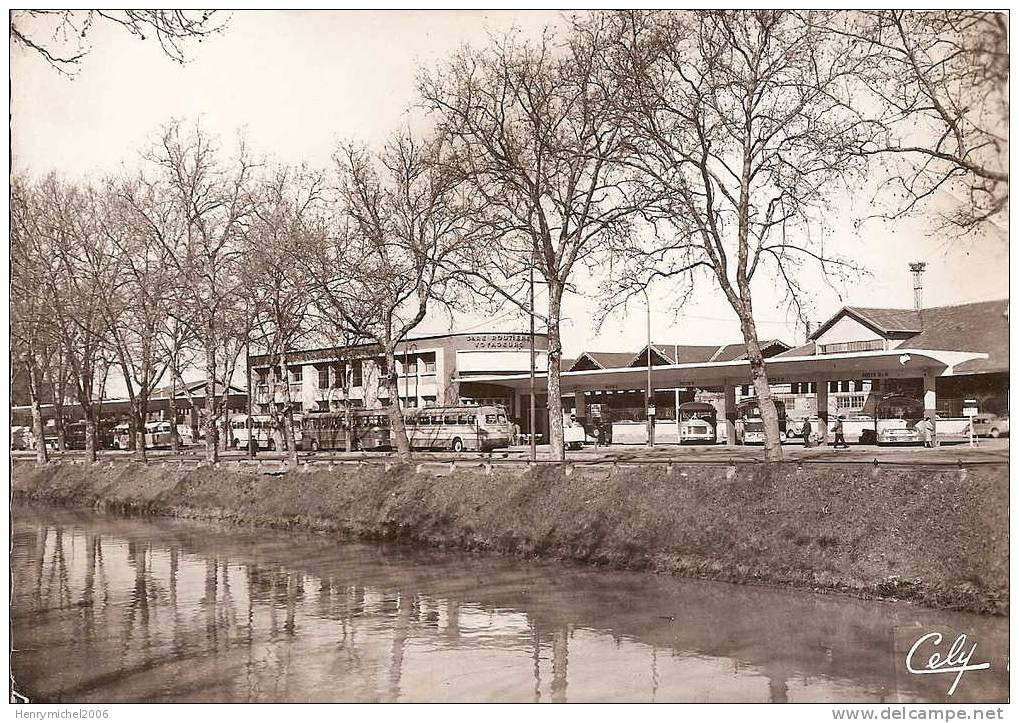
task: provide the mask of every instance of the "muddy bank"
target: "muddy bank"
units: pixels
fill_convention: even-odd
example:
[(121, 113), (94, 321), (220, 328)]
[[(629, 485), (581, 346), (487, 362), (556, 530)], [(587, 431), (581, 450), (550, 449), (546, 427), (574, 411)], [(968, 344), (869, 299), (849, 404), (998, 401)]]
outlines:
[(875, 475), (857, 469), (742, 466), (730, 475), (725, 468), (624, 468), (600, 478), (548, 468), (528, 471), (462, 469), (439, 477), (402, 467), (345, 468), (267, 476), (223, 469), (178, 470), (138, 465), (97, 466), (19, 464), (12, 467), (13, 496), (38, 502), (174, 516), (227, 520), (245, 524), (300, 528), (367, 538), (563, 559), (733, 582), (766, 583), (915, 601), (928, 606), (1004, 615), (1008, 610), (1008, 489), (1006, 467), (977, 467), (966, 472), (885, 470)]

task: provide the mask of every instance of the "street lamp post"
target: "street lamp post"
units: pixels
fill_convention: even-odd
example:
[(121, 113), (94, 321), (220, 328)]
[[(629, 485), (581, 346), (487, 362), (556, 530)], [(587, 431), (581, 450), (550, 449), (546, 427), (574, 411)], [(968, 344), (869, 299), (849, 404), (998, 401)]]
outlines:
[(645, 409), (647, 416), (648, 440), (647, 445), (650, 449), (654, 447), (654, 427), (652, 373), (651, 344), (651, 313), (649, 297), (646, 286), (642, 288), (645, 298), (647, 310), (647, 364), (646, 401)]
[(530, 457), (532, 461), (536, 460), (535, 418), (536, 414), (535, 389), (535, 326), (534, 307), (535, 301), (534, 278), (534, 268), (532, 259), (529, 276), (530, 288), (530, 410)]

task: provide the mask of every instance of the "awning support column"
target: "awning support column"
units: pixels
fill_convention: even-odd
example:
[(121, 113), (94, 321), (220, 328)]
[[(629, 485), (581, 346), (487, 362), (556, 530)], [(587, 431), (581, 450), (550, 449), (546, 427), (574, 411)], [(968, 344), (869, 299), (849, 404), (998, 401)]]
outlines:
[(736, 446), (736, 416), (735, 385), (728, 383), (724, 383), (724, 406), (726, 430), (726, 446)]
[(586, 394), (584, 390), (577, 390), (575, 393), (575, 413), (578, 419), (582, 419), (586, 417)]
[(823, 443), (827, 441), (827, 433), (829, 421), (829, 383), (827, 379), (823, 378), (819, 378), (816, 382), (816, 400), (817, 414), (820, 428), (816, 430), (818, 437)]
[(937, 406), (936, 389), (936, 377), (929, 372), (925, 372), (923, 376), (923, 395), (924, 415), (930, 422), (934, 433), (936, 436), (936, 410)]

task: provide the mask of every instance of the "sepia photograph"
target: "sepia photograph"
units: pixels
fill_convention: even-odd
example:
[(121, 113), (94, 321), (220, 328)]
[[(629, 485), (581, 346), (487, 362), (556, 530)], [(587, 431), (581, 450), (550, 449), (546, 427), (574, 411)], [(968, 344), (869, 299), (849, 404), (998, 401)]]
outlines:
[[(632, 711), (669, 720), (1006, 720), (1010, 698), (1009, 11), (1002, 9), (372, 9), (9, 9), (9, 701), (11, 720), (221, 718), (235, 709), (151, 704), (552, 703), (673, 704)], [(267, 713), (336, 720), (339, 709), (275, 707)], [(444, 706), (419, 713), (474, 718), (496, 709)]]

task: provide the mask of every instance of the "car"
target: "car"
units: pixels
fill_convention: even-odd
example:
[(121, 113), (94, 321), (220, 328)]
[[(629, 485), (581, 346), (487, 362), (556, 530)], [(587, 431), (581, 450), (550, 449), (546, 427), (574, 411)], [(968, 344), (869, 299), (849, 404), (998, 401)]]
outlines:
[(564, 444), (569, 449), (581, 449), (586, 441), (586, 432), (584, 426), (576, 421), (575, 415), (573, 418), (564, 420)]
[(1000, 417), (994, 414), (981, 414), (973, 417), (972, 426), (974, 435), (995, 438), (1009, 435), (1009, 417)]

